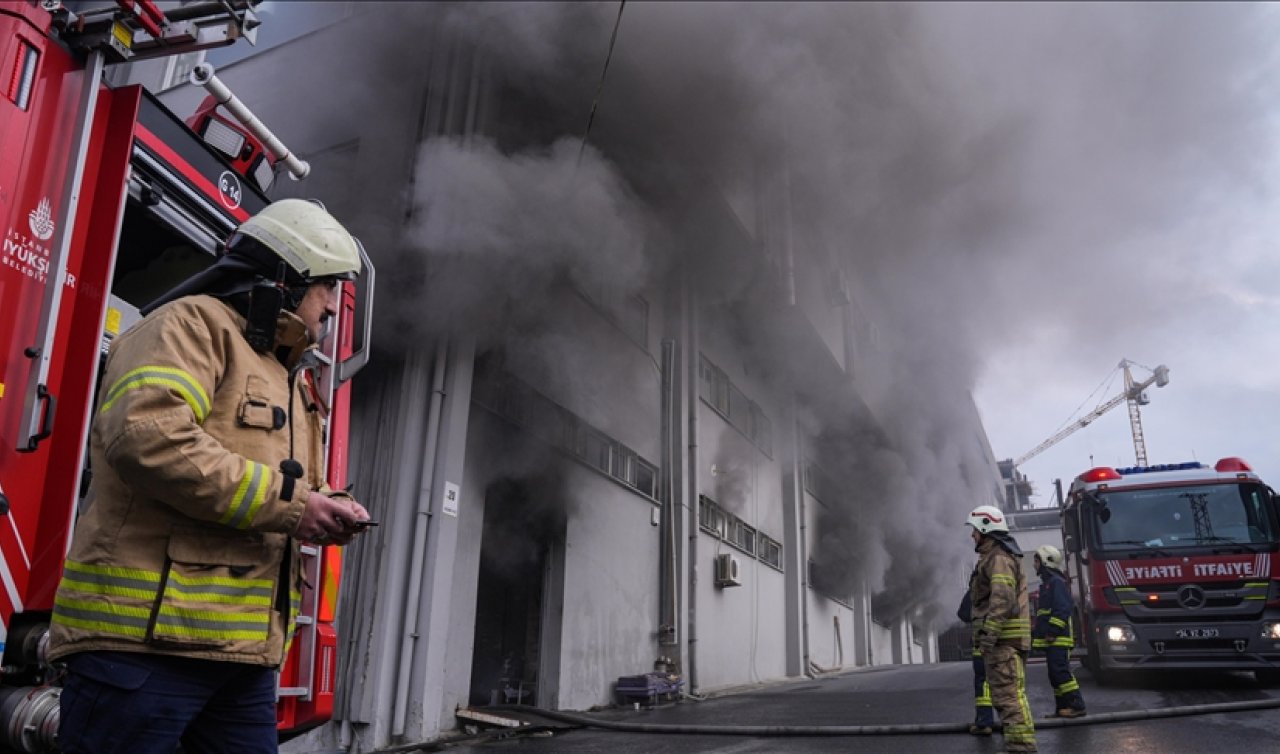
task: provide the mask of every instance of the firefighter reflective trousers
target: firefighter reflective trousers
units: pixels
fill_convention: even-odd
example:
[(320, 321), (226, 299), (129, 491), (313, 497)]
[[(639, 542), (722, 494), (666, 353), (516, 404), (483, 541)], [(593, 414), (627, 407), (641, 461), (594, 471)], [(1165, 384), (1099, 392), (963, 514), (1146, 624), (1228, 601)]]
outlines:
[(1085, 711), (1085, 706), (1079, 685), (1070, 670), (1069, 647), (1050, 646), (1045, 648), (1049, 680), (1054, 692), (1057, 711), (1066, 708), (1079, 711)]
[(278, 750), (275, 704), (275, 674), (272, 668), (225, 662), (123, 652), (91, 651), (67, 657), (68, 671), (60, 701), (59, 748), (65, 754), (174, 754), (180, 742), (185, 754), (275, 754)]
[(990, 688), (992, 704), (1002, 721), (1005, 749), (1011, 752), (1027, 752), (1036, 751), (1033, 717), (1028, 705), (1025, 689), (1025, 677), (1024, 654), (1010, 645), (997, 645), (984, 651), (984, 656), (987, 679)]
[(974, 677), (975, 714), (974, 725), (983, 728), (994, 728), (994, 716), (990, 691), (986, 676), (985, 666), (981, 650), (974, 649), (972, 653), (972, 662)]

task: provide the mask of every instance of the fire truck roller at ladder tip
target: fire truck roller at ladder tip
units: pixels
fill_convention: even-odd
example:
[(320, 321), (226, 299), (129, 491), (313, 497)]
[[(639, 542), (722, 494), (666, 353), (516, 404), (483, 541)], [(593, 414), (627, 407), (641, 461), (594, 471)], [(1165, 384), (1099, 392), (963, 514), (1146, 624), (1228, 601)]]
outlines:
[[(329, 218), (323, 208), (296, 199), (271, 205), (265, 194), (278, 166), (305, 175), (306, 167), (207, 69), (200, 73), (210, 94), (185, 123), (139, 85), (109, 87), (102, 76), (107, 65), (206, 49), (255, 37), (254, 1), (192, 3), (163, 12), (152, 1), (121, 1), (76, 13), (59, 2), (2, 2), (0, 15), (0, 150), (21, 157), (0, 164), (0, 408), (0, 667), (0, 751), (53, 751), (58, 728), (61, 668), (51, 659), (49, 626), (68, 548), (90, 485), (111, 476), (110, 464), (85, 462), (95, 408), (111, 400), (102, 369), (109, 347), (142, 318), (144, 307), (199, 269), (204, 283), (227, 282), (231, 253), (219, 260), (224, 243), (269, 247), (285, 264), (260, 271), (262, 299), (290, 311), (303, 301), (298, 286), (324, 279), (332, 295), (326, 326), (311, 328), (321, 339), (294, 374), (300, 401), (319, 408), (327, 424), (325, 445), (317, 445), (306, 476), (323, 489), (346, 489), (351, 378), (368, 361), (375, 271), (362, 246), (335, 222), (331, 241), (303, 238), (302, 246), (334, 248), (344, 235), (354, 245), (333, 254), (296, 253), (288, 211)], [(285, 593), (292, 627), (276, 680), (276, 723), (281, 731), (299, 730), (329, 720), (334, 699), (337, 640), (333, 625), (341, 563), (337, 547), (309, 544), (294, 549), (302, 589)], [(171, 375), (161, 376), (197, 415), (217, 397)], [(267, 406), (260, 417), (275, 431), (305, 420)], [(262, 479), (294, 476), (264, 462)], [(250, 525), (269, 503), (232, 522)], [(108, 573), (76, 582), (103, 588)], [(303, 322), (322, 313), (302, 309)]]

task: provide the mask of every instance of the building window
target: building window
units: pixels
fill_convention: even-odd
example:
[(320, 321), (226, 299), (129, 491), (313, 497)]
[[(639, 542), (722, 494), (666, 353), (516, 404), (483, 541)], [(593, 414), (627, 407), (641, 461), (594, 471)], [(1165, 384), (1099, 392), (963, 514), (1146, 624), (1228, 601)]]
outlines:
[(725, 520), (721, 509), (711, 499), (704, 496), (699, 496), (699, 525), (702, 530), (718, 538), (723, 538), (725, 531)]
[(702, 494), (699, 498), (699, 527), (706, 533), (779, 571), (783, 571), (781, 543), (746, 523), (735, 515), (722, 509), (715, 501)]
[(702, 355), (699, 369), (701, 398), (727, 421), (746, 436), (765, 455), (772, 458), (772, 424), (760, 407), (731, 382), (725, 373)]
[(781, 549), (781, 543), (773, 539), (762, 532), (758, 532), (758, 540), (757, 553), (760, 560), (766, 564), (778, 570), (782, 570)]
[(889, 615), (889, 606), (887, 603), (887, 597), (882, 594), (872, 595), (871, 604), (871, 615), (872, 621), (881, 626), (887, 628), (891, 628), (893, 624), (893, 620)]
[(750, 555), (755, 555), (757, 530), (735, 517), (730, 526), (729, 535), (726, 540), (731, 545)]
[(803, 466), (803, 478), (805, 490), (824, 506), (836, 503), (836, 487), (828, 474), (818, 465), (810, 459), (805, 459)]
[(658, 472), (658, 468), (638, 456), (635, 456), (636, 470), (635, 487), (643, 493), (653, 498), (657, 498), (657, 491), (656, 487)]
[(532, 435), (592, 468), (651, 499), (657, 500), (658, 467), (639, 456), (636, 452), (596, 428), (511, 375), (492, 365), (491, 359), (482, 356), (477, 362), (472, 394), (473, 401), (510, 421), (527, 429)]
[(838, 595), (833, 587), (824, 576), (823, 569), (811, 558), (808, 563), (809, 586), (812, 590), (825, 597), (846, 607), (852, 608), (852, 597), (848, 595)]
[(613, 474), (613, 443), (607, 436), (585, 425), (580, 425), (576, 450), (578, 457), (589, 465), (607, 474)]

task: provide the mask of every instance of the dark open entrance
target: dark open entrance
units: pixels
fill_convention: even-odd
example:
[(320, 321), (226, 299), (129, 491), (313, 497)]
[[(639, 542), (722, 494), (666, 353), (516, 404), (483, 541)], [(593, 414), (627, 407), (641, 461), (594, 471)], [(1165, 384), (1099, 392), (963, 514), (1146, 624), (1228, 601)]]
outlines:
[(548, 567), (558, 543), (563, 541), (564, 517), (558, 496), (558, 485), (548, 478), (499, 479), (487, 488), (478, 583), (470, 698), (470, 705), (509, 704), (540, 704), (539, 683), (545, 684), (543, 665), (547, 660), (543, 646), (550, 638), (544, 624), (547, 599)]

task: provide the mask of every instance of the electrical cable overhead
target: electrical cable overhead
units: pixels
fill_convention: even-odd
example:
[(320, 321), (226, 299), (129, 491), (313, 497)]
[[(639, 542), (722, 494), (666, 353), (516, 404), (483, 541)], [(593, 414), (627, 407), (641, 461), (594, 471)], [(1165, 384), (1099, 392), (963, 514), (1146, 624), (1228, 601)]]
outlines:
[[(1078, 419), (1084, 406), (1096, 395), (1100, 393), (1105, 394), (1109, 391), (1109, 387), (1119, 373), (1118, 370), (1111, 369), (1095, 389), (1073, 411), (1068, 418), (1055, 428), (1055, 432), (1059, 431), (1070, 423)], [(1104, 401), (1099, 400), (1095, 408)]]
[(607, 75), (609, 66), (616, 43), (617, 36), (626, 0), (620, 0), (618, 14), (616, 18), (597, 91), (593, 100), (586, 127), (581, 140), (577, 163), (580, 164), (594, 120)]

